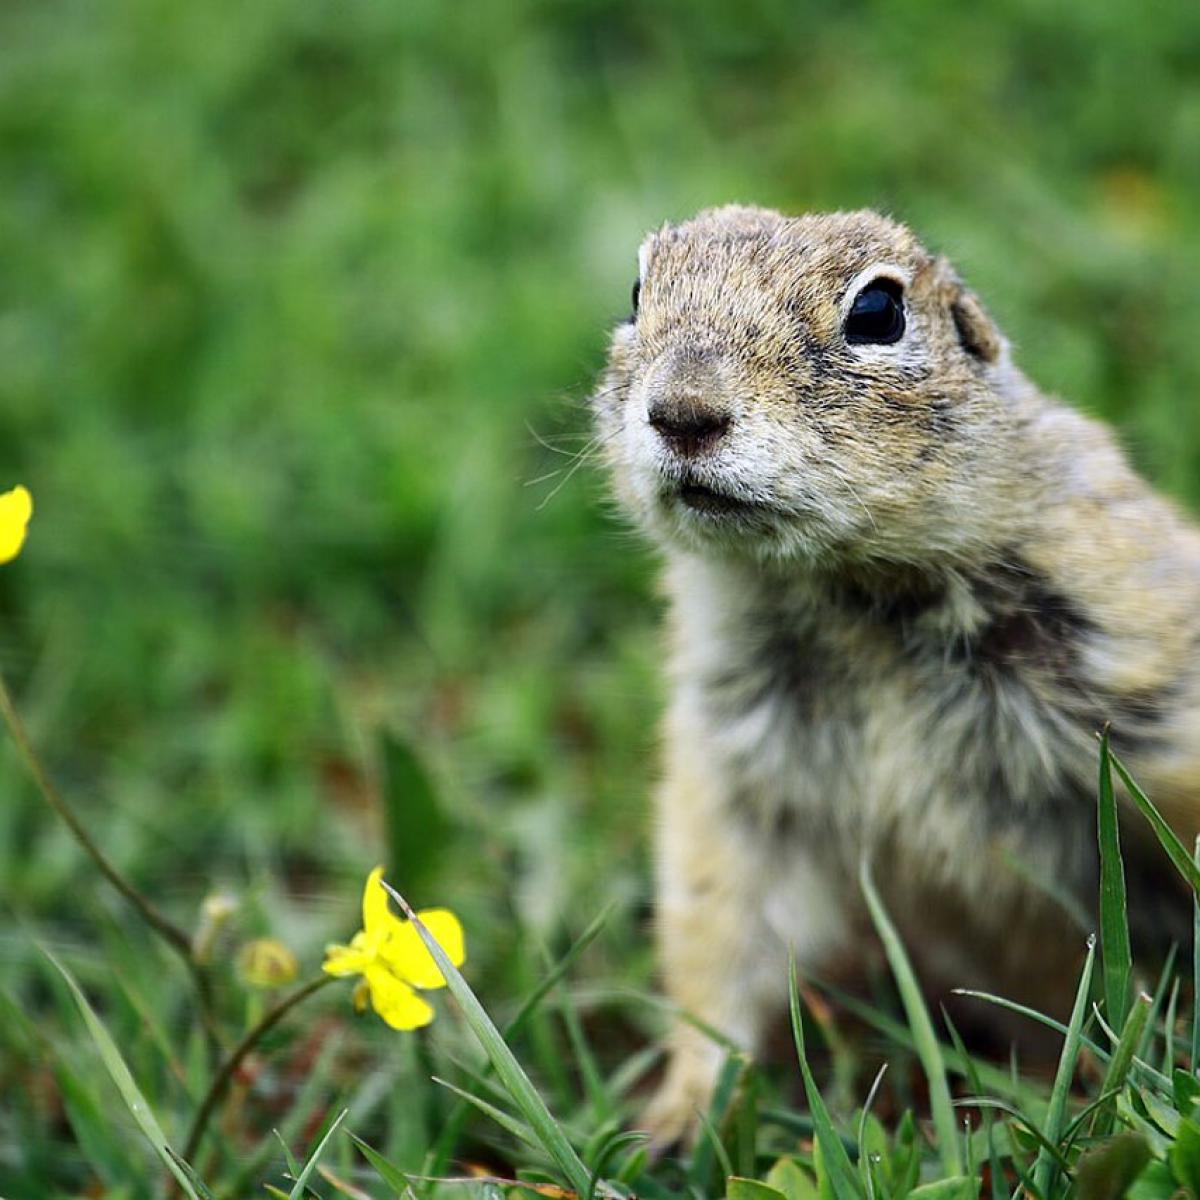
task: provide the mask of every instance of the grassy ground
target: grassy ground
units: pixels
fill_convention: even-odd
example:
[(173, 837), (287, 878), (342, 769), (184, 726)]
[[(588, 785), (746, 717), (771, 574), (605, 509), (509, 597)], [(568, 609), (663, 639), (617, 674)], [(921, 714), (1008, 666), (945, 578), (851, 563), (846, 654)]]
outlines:
[[(1119, 4), (809, 4), (502, 0), (347, 3), (15, 0), (0, 9), (0, 485), (27, 482), (39, 506), (28, 551), (0, 574), (0, 661), (54, 776), (122, 873), (189, 931), (207, 895), (230, 890), (241, 904), (216, 953), (217, 1009), (232, 1040), (273, 1000), (240, 984), (231, 959), (241, 941), (266, 933), (286, 941), (312, 975), (326, 941), (353, 933), (365, 871), (380, 860), (416, 903), (453, 905), (469, 928), (469, 979), (494, 1014), (512, 1016), (546, 968), (603, 911), (609, 915), (568, 976), (579, 1017), (556, 992), (513, 1043), (582, 1146), (622, 1115), (662, 1013), (651, 1003), (645, 803), (659, 700), (651, 556), (610, 516), (594, 469), (568, 470), (587, 433), (584, 397), (610, 322), (623, 315), (642, 231), (706, 204), (738, 198), (797, 209), (874, 204), (905, 218), (955, 259), (1013, 336), (1033, 377), (1119, 424), (1144, 469), (1185, 502), (1200, 506), (1200, 342), (1195, 333), (1200, 251), (1200, 9)], [(210, 1078), (186, 976), (82, 857), (6, 745), (0, 751), (0, 1195), (152, 1195), (162, 1178), (42, 945), (57, 955), (93, 999), (175, 1145)], [(427, 1076), (466, 1080), (480, 1063), (474, 1037), (448, 1005), (429, 1035), (402, 1036), (351, 1014), (343, 986), (316, 995), (280, 1026), (238, 1078), (201, 1163), (220, 1196), (249, 1194), (287, 1167), (281, 1141), (298, 1154), (343, 1104), (349, 1126), (406, 1170), (420, 1170), (453, 1102)], [(786, 1072), (762, 1083), (784, 1122), (743, 1136), (735, 1165), (755, 1171), (810, 1130)], [(511, 1136), (479, 1116), (442, 1156), (508, 1171), (523, 1161)], [(830, 1099), (839, 1122), (864, 1098), (880, 1051), (835, 1053)], [(720, 1192), (717, 1154), (641, 1176), (637, 1186)], [(350, 1143), (338, 1134), (323, 1161), (375, 1196)], [(886, 1042), (893, 1080), (919, 1076), (894, 1038)]]

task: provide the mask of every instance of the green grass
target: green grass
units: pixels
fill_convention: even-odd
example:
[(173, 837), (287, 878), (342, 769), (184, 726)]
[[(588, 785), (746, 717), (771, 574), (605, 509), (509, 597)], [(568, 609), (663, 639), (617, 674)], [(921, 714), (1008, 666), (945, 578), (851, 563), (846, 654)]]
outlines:
[[(0, 573), (0, 661), (53, 775), (121, 873), (190, 933), (206, 896), (227, 889), (241, 902), (214, 953), (215, 1014), (230, 1045), (274, 1002), (239, 983), (232, 960), (241, 941), (270, 933), (315, 973), (324, 943), (353, 933), (361, 879), (377, 860), (415, 904), (454, 906), (470, 933), (469, 981), (502, 1029), (602, 910), (608, 917), (510, 1037), (514, 1051), (585, 1164), (648, 1200), (693, 1189), (720, 1195), (716, 1151), (646, 1169), (642, 1148), (611, 1141), (638, 1102), (665, 1014), (652, 1002), (646, 802), (661, 697), (651, 556), (612, 516), (593, 465), (565, 478), (589, 431), (582, 399), (602, 358), (606, 325), (624, 314), (640, 235), (661, 222), (731, 198), (801, 209), (869, 204), (892, 210), (953, 257), (999, 318), (1035, 379), (1117, 424), (1142, 468), (1184, 503), (1200, 507), (1200, 341), (1193, 334), (1200, 263), (1200, 10), (1119, 3), (851, 4), (497, 0), (316, 3), (15, 0), (0, 11), (0, 487), (26, 482), (38, 506), (27, 552)], [(182, 1141), (213, 1074), (187, 974), (86, 862), (0, 738), (0, 1196), (153, 1195), (167, 1176), (121, 1099), (46, 946), (88, 995), (172, 1147)], [(345, 1131), (409, 1174), (473, 1163), (498, 1175), (553, 1166), (429, 1080), (436, 1075), (517, 1113), (450, 1002), (428, 1033), (404, 1038), (350, 1012), (345, 987), (328, 987), (278, 1025), (233, 1087), (194, 1166), (218, 1196), (245, 1195), (303, 1165), (338, 1112), (349, 1110), (308, 1181), (332, 1195), (324, 1170), (377, 1196), (390, 1194)], [(855, 1112), (881, 1059), (913, 1062), (907, 1026), (879, 1012), (880, 1044), (827, 1054), (813, 1030), (814, 1072), (862, 1186), (884, 1196), (940, 1159), (916, 1123), (878, 1128)], [(735, 1169), (800, 1200), (813, 1129), (792, 1071), (740, 1074), (714, 1124)], [(1195, 1140), (1161, 1083), (1167, 987), (1117, 1099), (1095, 1121), (1144, 1135), (1157, 1171), (1186, 1171)], [(1037, 1143), (997, 1113), (997, 1154), (1033, 1175)], [(1106, 944), (1102, 973), (1110, 1012), (1124, 968)], [(858, 1147), (880, 1143), (878, 1180), (859, 1171)], [(987, 1161), (978, 1110), (973, 1133), (962, 1164)], [(945, 1066), (961, 1080), (962, 1057), (946, 1044)]]

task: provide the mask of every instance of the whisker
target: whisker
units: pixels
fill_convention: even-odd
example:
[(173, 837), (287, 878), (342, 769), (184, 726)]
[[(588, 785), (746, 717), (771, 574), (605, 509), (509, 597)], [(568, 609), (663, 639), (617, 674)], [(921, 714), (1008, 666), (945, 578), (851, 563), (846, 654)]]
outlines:
[(563, 473), (563, 477), (559, 482), (538, 505), (536, 511), (540, 511), (546, 507), (566, 485), (585, 462), (594, 455), (595, 451), (618, 433), (620, 429), (614, 429), (605, 434), (597, 434), (577, 455), (574, 462), (567, 468), (562, 468), (553, 474)]
[[(577, 451), (564, 449), (554, 445), (535, 429), (529, 422), (525, 420), (525, 427), (536, 442), (545, 449), (553, 453), (573, 458)], [(579, 433), (575, 434), (551, 435), (563, 439), (582, 439), (590, 442), (595, 440), (596, 434)]]

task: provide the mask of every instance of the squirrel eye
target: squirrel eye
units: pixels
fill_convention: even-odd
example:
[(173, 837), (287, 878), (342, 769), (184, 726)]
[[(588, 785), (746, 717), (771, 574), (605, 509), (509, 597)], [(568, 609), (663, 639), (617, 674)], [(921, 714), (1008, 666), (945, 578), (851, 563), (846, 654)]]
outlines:
[(890, 344), (899, 340), (905, 329), (905, 317), (900, 284), (892, 279), (880, 278), (866, 285), (856, 297), (846, 320), (845, 329), (846, 341), (852, 344)]
[(636, 318), (638, 312), (641, 287), (641, 281), (639, 277), (634, 282), (632, 286), (631, 297), (631, 304), (632, 312), (631, 319)]

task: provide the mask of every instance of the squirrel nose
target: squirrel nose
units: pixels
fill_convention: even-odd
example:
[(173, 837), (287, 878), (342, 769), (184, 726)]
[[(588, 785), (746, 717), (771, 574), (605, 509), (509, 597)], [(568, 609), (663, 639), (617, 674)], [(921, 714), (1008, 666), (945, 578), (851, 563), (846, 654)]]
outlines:
[(650, 424), (668, 445), (685, 457), (695, 456), (711, 449), (730, 427), (731, 419), (728, 413), (714, 409), (693, 398), (658, 397), (650, 404), (647, 415)]

